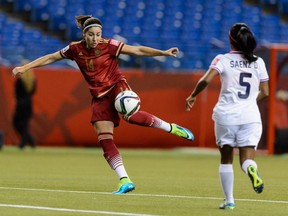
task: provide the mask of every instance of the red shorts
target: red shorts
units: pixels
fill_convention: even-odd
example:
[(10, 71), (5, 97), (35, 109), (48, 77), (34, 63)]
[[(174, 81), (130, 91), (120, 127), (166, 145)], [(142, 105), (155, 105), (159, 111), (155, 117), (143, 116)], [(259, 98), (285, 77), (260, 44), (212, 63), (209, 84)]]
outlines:
[(102, 97), (99, 98), (93, 97), (91, 105), (92, 116), (90, 122), (93, 124), (98, 121), (111, 121), (114, 123), (114, 127), (118, 126), (120, 122), (120, 118), (118, 113), (114, 106), (114, 101), (117, 95), (122, 91), (127, 89), (132, 90), (126, 81), (127, 80), (122, 80), (115, 84), (115, 85), (107, 94)]

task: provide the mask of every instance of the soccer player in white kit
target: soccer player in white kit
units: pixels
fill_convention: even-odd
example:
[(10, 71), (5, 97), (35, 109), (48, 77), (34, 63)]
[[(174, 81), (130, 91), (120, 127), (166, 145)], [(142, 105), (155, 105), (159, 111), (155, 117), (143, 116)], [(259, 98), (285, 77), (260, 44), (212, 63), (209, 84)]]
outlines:
[(257, 103), (265, 98), (269, 96), (268, 76), (265, 64), (263, 59), (254, 55), (254, 51), (257, 45), (254, 35), (245, 23), (236, 23), (230, 28), (229, 37), (231, 51), (223, 55), (217, 55), (212, 62), (208, 70), (198, 82), (191, 94), (186, 100), (186, 110), (190, 111), (196, 100), (196, 96), (207, 87), (210, 82), (218, 75), (220, 75), (221, 83), (221, 89), (217, 104), (214, 108), (212, 117), (214, 121), (214, 127), (217, 145), (221, 155), (221, 159), (219, 167), (220, 182), (225, 196), (225, 201), (218, 207), (221, 209), (234, 209), (235, 206), (233, 192), (234, 183), (233, 162), (233, 148), (239, 148), (240, 162), (242, 169), (250, 178), (253, 188), (257, 193), (261, 193), (265, 187), (262, 179), (258, 173), (257, 164), (254, 160), (255, 152), (262, 134), (262, 125), (260, 113)]

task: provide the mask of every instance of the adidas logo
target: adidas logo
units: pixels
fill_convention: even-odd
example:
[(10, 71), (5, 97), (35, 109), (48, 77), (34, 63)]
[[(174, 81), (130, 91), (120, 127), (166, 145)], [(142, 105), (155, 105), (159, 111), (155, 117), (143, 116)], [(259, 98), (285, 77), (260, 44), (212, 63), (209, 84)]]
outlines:
[(77, 55), (80, 56), (84, 54), (81, 52)]

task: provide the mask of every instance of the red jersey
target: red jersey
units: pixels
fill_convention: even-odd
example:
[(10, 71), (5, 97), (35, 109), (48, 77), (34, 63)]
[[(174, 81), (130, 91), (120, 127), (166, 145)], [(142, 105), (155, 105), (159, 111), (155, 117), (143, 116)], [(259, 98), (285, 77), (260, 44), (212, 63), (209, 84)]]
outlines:
[(77, 64), (85, 79), (89, 85), (89, 89), (93, 97), (100, 97), (104, 95), (120, 80), (125, 79), (119, 68), (118, 63), (118, 57), (122, 48), (124, 44), (122, 42), (112, 39), (106, 39), (102, 38), (99, 42), (95, 48), (87, 49), (85, 41), (73, 42), (68, 46), (60, 50), (60, 54), (64, 57), (75, 61)]

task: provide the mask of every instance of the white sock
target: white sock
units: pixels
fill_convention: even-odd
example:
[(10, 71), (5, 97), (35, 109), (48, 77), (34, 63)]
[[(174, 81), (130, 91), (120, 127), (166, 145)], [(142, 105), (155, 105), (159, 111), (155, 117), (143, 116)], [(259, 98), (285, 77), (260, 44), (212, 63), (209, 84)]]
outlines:
[(126, 177), (128, 177), (128, 175), (125, 169), (124, 165), (122, 165), (118, 166), (115, 170), (115, 171), (117, 174), (119, 178), (120, 179)]
[(156, 122), (153, 126), (154, 128), (158, 128), (163, 130), (167, 132), (170, 132), (171, 130), (171, 124), (167, 122), (162, 120), (163, 119), (159, 119), (159, 118), (154, 116), (154, 121)]
[(242, 165), (242, 169), (247, 175), (247, 170), (250, 165), (254, 166), (257, 170), (257, 165), (255, 161), (250, 159), (248, 159), (244, 161)]
[(233, 168), (232, 164), (220, 164), (219, 169), (220, 180), (223, 192), (224, 192), (226, 203), (234, 203), (233, 191), (234, 183), (234, 175)]
[(170, 123), (168, 123), (162, 120), (161, 126), (161, 130), (162, 129), (167, 132), (170, 132), (172, 128)]

